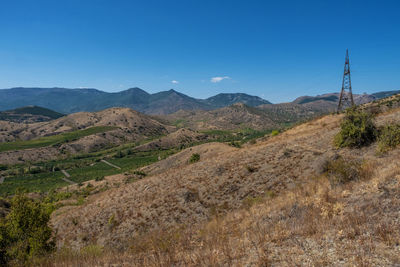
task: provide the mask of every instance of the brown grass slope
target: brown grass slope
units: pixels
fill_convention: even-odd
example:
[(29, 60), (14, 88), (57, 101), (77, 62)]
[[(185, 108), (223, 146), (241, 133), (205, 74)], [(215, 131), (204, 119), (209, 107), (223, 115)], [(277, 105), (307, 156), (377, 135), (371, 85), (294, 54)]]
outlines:
[[(153, 176), (92, 196), (83, 206), (62, 208), (53, 215), (52, 223), (57, 233), (58, 246), (80, 248), (92, 244), (113, 248), (131, 248), (124, 252), (105, 253), (100, 257), (71, 256), (55, 258), (58, 264), (72, 265), (77, 264), (96, 265), (119, 264), (127, 266), (222, 266), (266, 266), (270, 265), (289, 266), (297, 265), (312, 266), (392, 266), (400, 263), (400, 197), (400, 150), (396, 149), (384, 155), (376, 156), (376, 145), (356, 150), (345, 149), (337, 150), (332, 144), (333, 136), (338, 132), (341, 116), (328, 116), (303, 124), (279, 135), (245, 148), (237, 149), (220, 144), (206, 144), (183, 151), (168, 163), (157, 162), (158, 166), (145, 169)], [(339, 155), (346, 159), (363, 161), (363, 173), (358, 181), (341, 186), (332, 186), (324, 175), (324, 164)], [(378, 116), (376, 122), (381, 125), (390, 122), (400, 123), (400, 109), (395, 109)], [(192, 164), (187, 162), (192, 153), (198, 153), (202, 156), (199, 162)]]
[(280, 122), (271, 120), (271, 118), (260, 110), (254, 107), (247, 106), (241, 103), (237, 103), (230, 106), (218, 109), (206, 111), (202, 110), (193, 111), (181, 110), (175, 113), (163, 116), (159, 116), (162, 120), (167, 121), (171, 124), (175, 124), (181, 127), (187, 127), (198, 130), (208, 130), (212, 129), (227, 130), (233, 130), (243, 128), (249, 128), (257, 130), (272, 129), (277, 128)]
[(154, 120), (148, 116), (128, 108), (111, 108), (97, 112), (81, 112), (72, 114), (52, 121), (28, 124), (22, 124), (0, 121), (3, 130), (0, 136), (0, 141), (13, 141), (6, 139), (13, 137), (13, 139), (28, 140), (39, 137), (63, 133), (96, 126), (114, 126), (122, 128), (134, 129), (133, 134), (141, 134), (153, 135), (167, 132), (165, 126)]
[(69, 154), (88, 152), (100, 150), (106, 147), (124, 143), (140, 141), (150, 137), (154, 137), (164, 135), (175, 130), (174, 127), (162, 124), (148, 116), (128, 108), (112, 108), (93, 113), (83, 112), (72, 114), (53, 121), (47, 122), (28, 124), (22, 124), (0, 121), (0, 127), (5, 130), (0, 131), (0, 141), (4, 142), (18, 140), (26, 140), (83, 129), (96, 126), (113, 126), (118, 127), (117, 129), (80, 138), (80, 139), (63, 144), (58, 147), (47, 147), (14, 151), (9, 151), (0, 153), (0, 164), (13, 164), (28, 161), (34, 162), (38, 161), (55, 159), (59, 157), (65, 157)]
[(135, 147), (135, 150), (140, 151), (147, 151), (161, 149), (168, 149), (176, 147), (180, 147), (189, 146), (196, 143), (203, 142), (207, 141), (210, 137), (204, 134), (188, 129), (183, 128), (160, 138), (154, 140), (145, 144)]

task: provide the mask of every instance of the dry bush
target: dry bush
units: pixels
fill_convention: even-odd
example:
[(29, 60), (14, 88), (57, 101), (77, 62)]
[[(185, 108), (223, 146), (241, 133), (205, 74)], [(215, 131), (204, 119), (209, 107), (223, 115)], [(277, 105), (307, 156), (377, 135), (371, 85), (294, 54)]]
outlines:
[(329, 180), (333, 186), (343, 184), (353, 181), (364, 180), (370, 178), (372, 174), (371, 164), (355, 159), (339, 157), (337, 159), (331, 160), (327, 162), (326, 167), (326, 171), (328, 175)]

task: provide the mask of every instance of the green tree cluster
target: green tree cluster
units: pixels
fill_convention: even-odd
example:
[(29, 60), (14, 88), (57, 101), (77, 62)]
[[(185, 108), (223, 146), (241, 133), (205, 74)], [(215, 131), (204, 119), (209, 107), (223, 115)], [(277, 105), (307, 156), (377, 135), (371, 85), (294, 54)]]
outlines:
[(0, 220), (0, 265), (4, 266), (8, 264), (17, 265), (23, 265), (37, 256), (42, 256), (50, 252), (54, 249), (54, 242), (51, 242), (52, 230), (48, 225), (50, 218), (50, 211), (41, 202), (33, 200), (20, 193), (18, 193), (11, 201), (11, 208), (9, 214), (4, 218)]

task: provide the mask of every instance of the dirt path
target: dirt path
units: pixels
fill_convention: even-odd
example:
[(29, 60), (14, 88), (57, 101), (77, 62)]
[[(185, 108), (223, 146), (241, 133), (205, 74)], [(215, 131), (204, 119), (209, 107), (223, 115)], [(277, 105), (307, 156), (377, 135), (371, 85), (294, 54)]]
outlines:
[(63, 170), (60, 171), (68, 178), (63, 178), (61, 179), (68, 183), (72, 184), (76, 184), (76, 182), (72, 181), (69, 179), (67, 179), (71, 176), (70, 175), (67, 171)]
[(108, 165), (117, 169), (122, 169), (120, 167), (113, 164), (105, 160), (102, 160), (100, 161)]

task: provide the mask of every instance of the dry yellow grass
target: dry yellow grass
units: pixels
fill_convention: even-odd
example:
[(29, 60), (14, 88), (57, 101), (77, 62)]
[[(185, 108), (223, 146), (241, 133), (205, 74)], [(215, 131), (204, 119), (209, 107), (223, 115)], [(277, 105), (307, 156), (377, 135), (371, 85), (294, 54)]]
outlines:
[[(243, 149), (235, 149), (219, 144), (207, 144), (181, 152), (166, 164), (160, 162), (149, 169), (154, 175), (134, 183), (91, 196), (83, 206), (61, 209), (54, 214), (52, 222), (57, 232), (58, 247), (70, 247), (82, 253), (68, 251), (61, 252), (42, 262), (44, 266), (258, 266), (393, 266), (400, 263), (400, 150), (396, 149), (384, 155), (376, 156), (376, 145), (356, 150), (344, 149), (338, 150), (332, 146), (332, 138), (338, 131), (340, 116), (327, 116), (294, 128), (282, 134)], [(361, 179), (333, 187), (323, 173), (325, 163), (337, 155), (364, 161)], [(378, 123), (400, 121), (400, 111), (377, 117)], [(191, 153), (200, 152), (201, 160), (193, 164), (186, 163)]]

